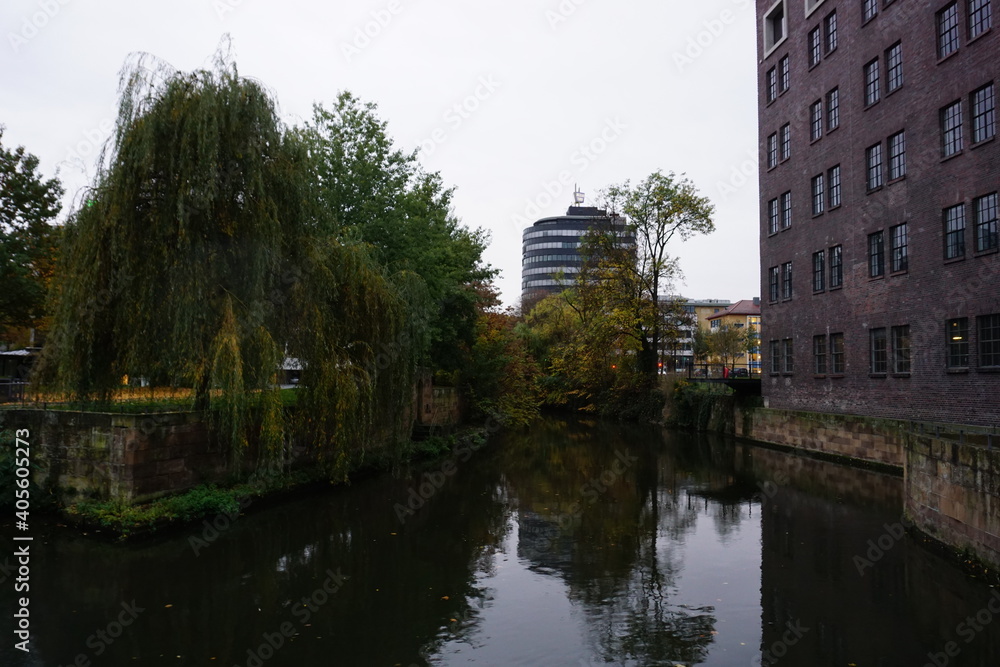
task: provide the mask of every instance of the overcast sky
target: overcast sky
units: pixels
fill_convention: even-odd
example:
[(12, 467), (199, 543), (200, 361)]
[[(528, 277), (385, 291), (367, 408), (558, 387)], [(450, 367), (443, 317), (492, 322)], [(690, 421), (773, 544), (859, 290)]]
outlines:
[(640, 179), (658, 169), (686, 174), (716, 205), (716, 233), (673, 246), (685, 276), (677, 290), (688, 297), (735, 299), (759, 296), (754, 2), (747, 0), (617, 0), (367, 0), (348, 2), (237, 0), (183, 0), (161, 1), (5, 0), (0, 7), (0, 116), (6, 147), (22, 145), (39, 157), (45, 176), (58, 175), (72, 195), (90, 181), (97, 146), (107, 138), (116, 110), (118, 75), (130, 52), (148, 52), (184, 71), (207, 66), (223, 34), (230, 34), (240, 74), (258, 79), (274, 92), (286, 123), (295, 124), (310, 116), (313, 102), (331, 102), (342, 89), (375, 103), (397, 145), (407, 150), (423, 145), (421, 163), (456, 188), (455, 213), (466, 226), (486, 228), (493, 237), (485, 259), (503, 272), (498, 281), (506, 305), (520, 298), (521, 230), (537, 218), (565, 213), (576, 182), (588, 196), (613, 183)]

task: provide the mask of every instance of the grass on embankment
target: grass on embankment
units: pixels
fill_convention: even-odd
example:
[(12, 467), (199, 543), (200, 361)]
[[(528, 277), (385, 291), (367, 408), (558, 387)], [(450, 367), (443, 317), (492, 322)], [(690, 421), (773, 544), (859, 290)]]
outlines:
[(316, 470), (282, 474), (256, 480), (241, 482), (229, 487), (220, 487), (214, 484), (202, 485), (181, 494), (135, 505), (120, 501), (87, 500), (62, 508), (62, 514), (78, 526), (101, 532), (122, 540), (149, 534), (173, 526), (179, 526), (222, 515), (236, 517), (251, 502), (257, 499), (295, 491), (325, 481), (325, 477)]

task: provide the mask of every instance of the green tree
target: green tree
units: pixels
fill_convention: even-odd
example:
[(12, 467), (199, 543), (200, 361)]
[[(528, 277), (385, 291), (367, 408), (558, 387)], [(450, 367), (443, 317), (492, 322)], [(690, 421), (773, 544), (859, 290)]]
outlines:
[(705, 361), (711, 353), (710, 342), (710, 334), (700, 327), (698, 327), (694, 334), (693, 341), (693, 356), (695, 361)]
[(737, 360), (745, 356), (758, 345), (755, 327), (739, 327), (728, 324), (723, 324), (707, 336), (709, 354), (719, 359), (724, 366), (731, 368), (735, 366)]
[(11, 329), (23, 327), (37, 327), (42, 323), (49, 284), (51, 280), (60, 233), (60, 229), (51, 224), (59, 213), (63, 188), (56, 178), (45, 180), (38, 170), (39, 159), (21, 147), (11, 150), (2, 145), (4, 127), (0, 125), (0, 329)]
[[(272, 464), (287, 433), (274, 375), (285, 353), (300, 359), (304, 367), (296, 431), (320, 448), (334, 476), (364, 462), (374, 443), (390, 441), (401, 432), (404, 406), (410, 394), (405, 300), (363, 243), (335, 236), (328, 211), (310, 196), (311, 163), (306, 144), (278, 120), (274, 101), (260, 83), (240, 77), (223, 53), (212, 70), (182, 73), (140, 58), (124, 71), (118, 120), (86, 206), (74, 212), (67, 227), (66, 250), (60, 266), (53, 330), (43, 358), (39, 382), (81, 397), (109, 400), (124, 375), (142, 375), (162, 384), (193, 387), (196, 408), (206, 408), (238, 461), (250, 440), (259, 440)], [(403, 361), (378, 369), (376, 355), (394, 345)]]
[(663, 327), (660, 294), (666, 294), (669, 283), (677, 274), (676, 262), (667, 251), (673, 238), (685, 240), (696, 234), (714, 232), (713, 214), (715, 209), (708, 199), (699, 195), (693, 183), (687, 179), (656, 171), (634, 186), (629, 181), (607, 188), (602, 194), (603, 204), (612, 215), (623, 215), (635, 240), (635, 252), (614, 251), (611, 243), (603, 242), (590, 249), (592, 262), (606, 266), (600, 278), (610, 281), (608, 289), (618, 293), (625, 320), (639, 340), (639, 368), (646, 374), (655, 375)]
[(303, 133), (314, 159), (316, 198), (330, 214), (331, 233), (370, 245), (375, 260), (385, 266), (390, 276), (405, 289), (415, 319), (424, 326), (415, 333), (419, 362), (440, 369), (454, 371), (462, 366), (476, 336), (476, 324), (483, 291), (478, 288), (498, 273), (481, 261), (489, 237), (482, 231), (465, 228), (451, 213), (453, 190), (445, 188), (438, 173), (424, 173), (414, 152), (409, 154), (395, 147), (387, 132), (387, 123), (377, 117), (377, 107), (343, 91), (329, 108), (317, 105)]

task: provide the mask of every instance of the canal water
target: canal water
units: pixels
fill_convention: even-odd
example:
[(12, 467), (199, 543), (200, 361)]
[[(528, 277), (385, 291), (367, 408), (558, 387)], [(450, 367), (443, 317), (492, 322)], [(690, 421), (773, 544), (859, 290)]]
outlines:
[[(9, 631), (0, 650), (0, 665), (52, 665), (401, 666), (780, 665), (819, 667), (1000, 666), (1000, 621), (993, 622), (1000, 595), (899, 532), (902, 479), (774, 451), (742, 442), (640, 427), (549, 418), (529, 429), (495, 436), (488, 444), (395, 476), (386, 474), (264, 509), (252, 507), (236, 520), (137, 545), (107, 544), (54, 525), (38, 534), (32, 548), (31, 654), (15, 652)], [(11, 577), (0, 586), (5, 619), (13, 613)]]

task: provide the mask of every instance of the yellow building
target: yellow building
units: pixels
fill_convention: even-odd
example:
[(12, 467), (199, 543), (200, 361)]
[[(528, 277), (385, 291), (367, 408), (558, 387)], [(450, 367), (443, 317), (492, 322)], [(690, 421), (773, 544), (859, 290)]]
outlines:
[(715, 331), (724, 326), (728, 326), (738, 328), (753, 327), (757, 335), (758, 344), (751, 352), (748, 359), (745, 355), (736, 359), (735, 366), (748, 368), (752, 373), (759, 373), (761, 368), (760, 342), (761, 338), (761, 311), (759, 297), (752, 300), (741, 300), (721, 311), (705, 318), (709, 326), (709, 331)]

